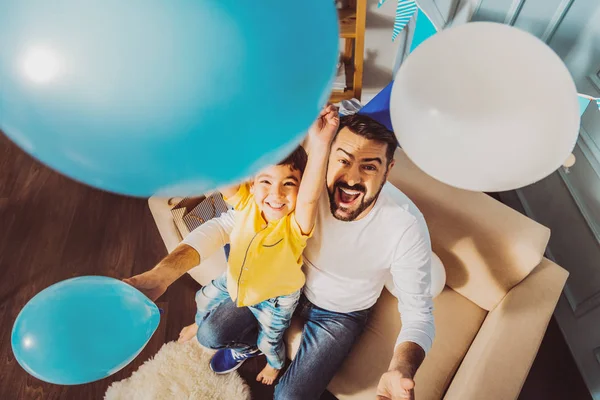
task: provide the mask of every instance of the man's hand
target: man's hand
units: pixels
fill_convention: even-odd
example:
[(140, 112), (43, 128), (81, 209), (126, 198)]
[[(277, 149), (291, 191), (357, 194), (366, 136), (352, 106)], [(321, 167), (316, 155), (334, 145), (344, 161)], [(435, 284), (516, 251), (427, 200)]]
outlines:
[(414, 400), (414, 388), (415, 384), (413, 378), (405, 376), (398, 370), (391, 370), (382, 375), (377, 390), (377, 400)]
[(338, 129), (339, 121), (338, 108), (332, 105), (327, 105), (320, 113), (318, 117), (309, 130), (309, 141), (310, 145), (322, 145), (329, 146)]
[(425, 352), (420, 346), (412, 342), (404, 342), (397, 345), (387, 373), (383, 374), (378, 385), (377, 392), (377, 400), (414, 400), (414, 391), (415, 383), (413, 378), (425, 357)]
[(155, 302), (162, 294), (164, 294), (169, 285), (168, 281), (163, 277), (159, 270), (151, 270), (127, 279), (123, 279), (124, 282), (134, 287), (140, 291), (150, 299)]

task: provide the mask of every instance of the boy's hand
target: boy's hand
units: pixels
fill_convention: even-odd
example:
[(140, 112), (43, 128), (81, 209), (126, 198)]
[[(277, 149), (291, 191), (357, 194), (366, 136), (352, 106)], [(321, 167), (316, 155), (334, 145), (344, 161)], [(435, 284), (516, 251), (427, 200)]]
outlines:
[(136, 288), (153, 301), (160, 297), (165, 292), (169, 285), (166, 279), (161, 275), (160, 271), (155, 270), (151, 270), (127, 279), (123, 279), (124, 282)]
[(309, 139), (310, 145), (320, 145), (329, 146), (338, 129), (339, 121), (338, 108), (332, 105), (327, 105), (320, 113), (318, 117), (309, 130)]
[(158, 298), (166, 291), (169, 286), (185, 273), (194, 267), (200, 264), (201, 259), (199, 253), (191, 246), (183, 243), (179, 245), (153, 269), (138, 275), (123, 280), (123, 281), (139, 290), (154, 302)]

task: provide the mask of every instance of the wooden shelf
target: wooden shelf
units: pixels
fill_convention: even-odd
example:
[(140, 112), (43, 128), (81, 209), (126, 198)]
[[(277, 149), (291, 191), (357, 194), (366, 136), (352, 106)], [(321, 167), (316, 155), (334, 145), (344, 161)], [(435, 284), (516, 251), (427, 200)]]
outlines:
[(360, 100), (362, 92), (362, 82), (364, 55), (364, 39), (366, 24), (366, 16), (367, 0), (349, 0), (346, 8), (338, 9), (338, 13), (340, 32), (340, 39), (344, 39), (343, 57), (346, 69), (346, 90), (342, 91), (333, 91), (330, 97), (330, 102), (336, 103), (342, 100), (356, 98)]
[(351, 39), (356, 37), (356, 10), (347, 8), (342, 9), (338, 10), (339, 21), (340, 25), (340, 38), (349, 38)]
[(330, 98), (330, 103), (335, 103), (339, 102), (343, 100), (347, 100), (351, 99), (355, 97), (355, 93), (353, 85), (354, 73), (354, 68), (352, 60), (344, 60), (345, 71), (346, 77), (346, 90), (342, 91), (332, 91)]
[(339, 91), (333, 91), (330, 97), (330, 98), (329, 102), (333, 104), (340, 102), (343, 100), (349, 100), (355, 97), (354, 94), (354, 90), (350, 89), (343, 92)]

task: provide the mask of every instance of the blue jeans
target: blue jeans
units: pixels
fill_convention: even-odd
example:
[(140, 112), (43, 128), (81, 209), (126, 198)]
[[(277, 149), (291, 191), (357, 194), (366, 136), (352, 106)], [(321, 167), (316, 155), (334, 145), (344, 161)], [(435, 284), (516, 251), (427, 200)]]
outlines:
[[(302, 295), (294, 314), (305, 322), (299, 351), (275, 389), (275, 400), (318, 400), (348, 354), (365, 327), (370, 309), (348, 313), (331, 312), (315, 306)], [(247, 308), (237, 308), (230, 298), (219, 304), (204, 320), (196, 335), (200, 343), (207, 347), (215, 349), (232, 348), (242, 352), (255, 350), (258, 339), (258, 324), (252, 312)]]
[[(292, 294), (269, 299), (255, 305), (242, 308), (248, 308), (254, 316), (258, 325), (258, 334), (256, 345), (265, 355), (270, 366), (276, 369), (282, 369), (285, 364), (285, 348), (283, 342), (283, 336), (289, 325), (300, 296), (300, 290)], [(224, 274), (207, 285), (201, 288), (196, 295), (197, 312), (195, 319), (197, 325), (201, 328), (212, 311), (225, 301), (231, 301), (226, 285), (226, 275)], [(240, 350), (248, 352), (249, 347), (245, 346)]]

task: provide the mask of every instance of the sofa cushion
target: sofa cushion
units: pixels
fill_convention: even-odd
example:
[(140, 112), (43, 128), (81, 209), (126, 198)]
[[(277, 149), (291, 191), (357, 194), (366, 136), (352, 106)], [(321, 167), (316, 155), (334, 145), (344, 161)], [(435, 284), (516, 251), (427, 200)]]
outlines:
[[(444, 291), (434, 301), (434, 314), (436, 322), (436, 338), (432, 348), (416, 377), (416, 396), (419, 400), (440, 399), (445, 391), (485, 318), (487, 312), (446, 286)], [(381, 375), (387, 370), (393, 351), (396, 339), (401, 327), (396, 299), (385, 288), (372, 312), (366, 329), (349, 356), (330, 384), (328, 388), (339, 400), (374, 399), (377, 385)], [(296, 355), (301, 340), (302, 320), (294, 319), (291, 326), (286, 333), (287, 354), (292, 358)]]
[(390, 173), (388, 180), (407, 195), (417, 206), (425, 216), (430, 232), (433, 249), (443, 262), (446, 268), (447, 278), (446, 284), (484, 309), (491, 310), (514, 286), (520, 282), (541, 262), (549, 237), (549, 229), (522, 215), (483, 193), (473, 192), (455, 188), (438, 181), (423, 172), (411, 162), (402, 150), (398, 150), (395, 156), (396, 164)]

